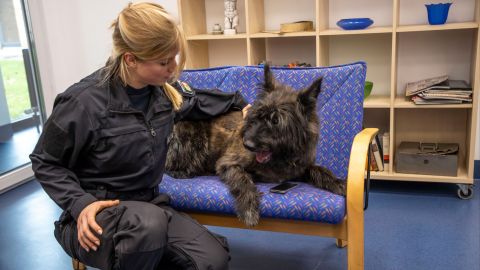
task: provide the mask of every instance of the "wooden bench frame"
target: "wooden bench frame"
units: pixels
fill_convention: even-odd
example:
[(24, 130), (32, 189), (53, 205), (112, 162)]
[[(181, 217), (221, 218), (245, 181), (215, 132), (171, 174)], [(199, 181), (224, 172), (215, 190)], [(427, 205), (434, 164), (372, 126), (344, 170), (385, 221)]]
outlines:
[[(187, 212), (187, 213), (202, 224), (216, 226), (249, 229), (267, 231), (280, 232), (336, 238), (336, 243), (339, 248), (347, 247), (347, 256), (348, 270), (364, 270), (364, 204), (365, 174), (369, 148), (371, 141), (378, 132), (378, 128), (366, 128), (357, 134), (354, 139), (351, 150), (347, 180), (346, 213), (343, 222), (336, 224), (330, 224), (317, 222), (266, 218), (261, 218), (259, 224), (252, 228), (247, 227), (239, 221), (236, 216), (230, 215), (209, 213)], [(84, 265), (73, 258), (73, 269), (78, 270), (82, 270), (86, 269)]]

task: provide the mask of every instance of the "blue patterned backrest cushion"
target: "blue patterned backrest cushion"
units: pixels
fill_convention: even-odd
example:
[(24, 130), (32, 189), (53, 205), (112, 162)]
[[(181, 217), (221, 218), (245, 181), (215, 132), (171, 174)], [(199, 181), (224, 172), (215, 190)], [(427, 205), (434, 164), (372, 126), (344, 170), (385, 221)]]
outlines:
[[(308, 87), (316, 78), (323, 76), (322, 86), (317, 105), (317, 110), (321, 125), (319, 142), (317, 146), (316, 163), (328, 168), (339, 178), (346, 179), (351, 146), (355, 135), (361, 130), (363, 118), (363, 99), (366, 70), (366, 64), (361, 62), (351, 64), (331, 67), (309, 68), (271, 68), (277, 82), (288, 85), (297, 90)], [(226, 92), (239, 91), (251, 104), (260, 90), (259, 86), (263, 81), (263, 67), (248, 66), (246, 67), (224, 67), (196, 70), (185, 70), (182, 74), (180, 79), (197, 89), (219, 89)]]

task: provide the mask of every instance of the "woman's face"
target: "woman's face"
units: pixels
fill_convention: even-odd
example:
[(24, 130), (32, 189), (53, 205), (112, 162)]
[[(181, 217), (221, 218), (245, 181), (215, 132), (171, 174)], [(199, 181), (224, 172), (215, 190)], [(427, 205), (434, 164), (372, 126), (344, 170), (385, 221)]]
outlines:
[(170, 80), (173, 76), (177, 66), (176, 59), (177, 52), (173, 52), (170, 54), (168, 54), (166, 58), (155, 60), (140, 60), (136, 59), (135, 64), (130, 66), (130, 74), (128, 82), (129, 85), (135, 88), (142, 88), (148, 85), (162, 85)]

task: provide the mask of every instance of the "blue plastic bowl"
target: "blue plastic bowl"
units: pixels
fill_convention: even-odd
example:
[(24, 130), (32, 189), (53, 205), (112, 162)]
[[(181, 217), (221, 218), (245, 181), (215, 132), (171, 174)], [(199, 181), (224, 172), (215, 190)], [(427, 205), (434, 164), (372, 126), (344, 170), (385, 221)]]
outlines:
[(345, 30), (355, 30), (364, 29), (368, 27), (373, 24), (373, 20), (369, 18), (350, 18), (346, 19), (342, 19), (337, 22), (337, 25), (341, 28)]
[(452, 3), (441, 3), (437, 4), (426, 4), (427, 11), (428, 17), (428, 21), (430, 25), (436, 25), (445, 24), (446, 21), (448, 16), (449, 9)]

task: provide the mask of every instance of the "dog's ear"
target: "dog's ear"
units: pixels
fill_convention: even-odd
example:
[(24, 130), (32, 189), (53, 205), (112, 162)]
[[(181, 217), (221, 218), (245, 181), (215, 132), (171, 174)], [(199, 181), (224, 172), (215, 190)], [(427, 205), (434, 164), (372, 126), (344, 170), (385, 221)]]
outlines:
[(300, 91), (298, 95), (298, 101), (302, 104), (306, 111), (310, 111), (314, 109), (316, 105), (317, 101), (317, 98), (321, 90), (322, 79), (324, 79), (321, 77), (316, 80), (307, 88)]
[(265, 64), (264, 67), (264, 79), (263, 90), (267, 92), (271, 92), (275, 89), (273, 75), (268, 64)]

